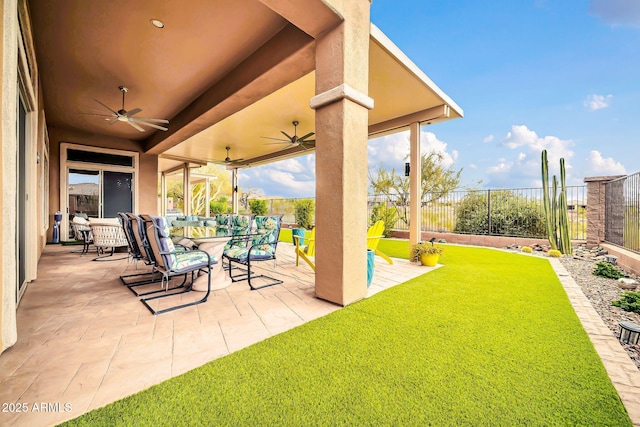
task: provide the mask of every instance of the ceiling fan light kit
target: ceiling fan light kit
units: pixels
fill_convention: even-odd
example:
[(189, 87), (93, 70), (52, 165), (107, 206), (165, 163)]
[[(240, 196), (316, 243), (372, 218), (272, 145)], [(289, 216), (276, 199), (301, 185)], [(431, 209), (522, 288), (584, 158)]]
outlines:
[(159, 124), (167, 124), (170, 122), (165, 119), (161, 119), (137, 117), (133, 116), (143, 111), (139, 107), (128, 111), (124, 109), (125, 99), (125, 95), (129, 89), (123, 86), (119, 86), (119, 89), (122, 93), (122, 108), (116, 111), (100, 101), (94, 98), (95, 101), (112, 113), (108, 115), (94, 114), (89, 114), (102, 117), (110, 123), (107, 124), (111, 125), (117, 122), (123, 122), (131, 126), (140, 132), (144, 132), (145, 130), (141, 125), (147, 126), (153, 128), (164, 131), (168, 131), (168, 128)]

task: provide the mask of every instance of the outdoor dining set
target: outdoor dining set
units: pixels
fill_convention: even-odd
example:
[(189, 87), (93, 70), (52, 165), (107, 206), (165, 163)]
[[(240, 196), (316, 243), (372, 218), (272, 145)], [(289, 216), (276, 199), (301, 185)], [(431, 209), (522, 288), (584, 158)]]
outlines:
[[(83, 242), (82, 255), (87, 254), (92, 243), (99, 254), (95, 261), (122, 259), (113, 257), (119, 247), (127, 248), (127, 257), (137, 263), (143, 263), (151, 269), (145, 272), (129, 274), (120, 276), (121, 282), (133, 292), (151, 312), (155, 315), (206, 302), (212, 290), (220, 289), (238, 281), (247, 281), (251, 290), (282, 284), (280, 280), (255, 271), (255, 262), (276, 260), (276, 252), (282, 217), (277, 215), (260, 216), (223, 214), (202, 220), (190, 221), (143, 214), (118, 213), (118, 218), (106, 219), (89, 219), (73, 217), (72, 228), (77, 238)], [(188, 237), (178, 231), (191, 226), (200, 226), (206, 229), (202, 237)], [(201, 298), (184, 302), (179, 295), (198, 290), (204, 294)], [(159, 301), (171, 297), (172, 304), (160, 307)]]

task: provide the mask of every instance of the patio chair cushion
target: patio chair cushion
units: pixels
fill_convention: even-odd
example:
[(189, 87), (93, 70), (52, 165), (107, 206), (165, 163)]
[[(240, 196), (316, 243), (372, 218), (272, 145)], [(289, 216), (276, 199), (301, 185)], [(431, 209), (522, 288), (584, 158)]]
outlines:
[(274, 253), (270, 245), (263, 245), (261, 249), (253, 246), (253, 249), (246, 247), (234, 246), (224, 251), (224, 255), (227, 257), (243, 263), (246, 262), (250, 255), (252, 260), (268, 260), (273, 258)]
[(281, 217), (275, 216), (258, 216), (255, 218), (256, 224), (256, 235), (252, 237), (252, 245), (262, 245), (261, 250), (268, 250), (273, 246), (271, 244), (276, 242), (278, 238), (278, 234), (280, 226), (279, 222)]
[(193, 252), (187, 251), (181, 248), (176, 248), (170, 236), (170, 228), (167, 219), (162, 217), (155, 217), (158, 227), (159, 247), (165, 262), (166, 268), (172, 272), (179, 273), (185, 270), (190, 271), (199, 264), (206, 268), (210, 258), (213, 264), (218, 262), (217, 257), (213, 256), (208, 257), (207, 254), (200, 251)]
[(216, 235), (221, 236), (228, 236), (229, 232), (231, 220), (231, 215), (227, 214), (218, 214), (215, 219), (216, 223)]
[(252, 215), (236, 215), (232, 217), (232, 227), (231, 232), (232, 238), (225, 246), (225, 250), (235, 246), (242, 247), (246, 247), (248, 238), (242, 238), (242, 236), (246, 236), (249, 232), (251, 228), (252, 222)]

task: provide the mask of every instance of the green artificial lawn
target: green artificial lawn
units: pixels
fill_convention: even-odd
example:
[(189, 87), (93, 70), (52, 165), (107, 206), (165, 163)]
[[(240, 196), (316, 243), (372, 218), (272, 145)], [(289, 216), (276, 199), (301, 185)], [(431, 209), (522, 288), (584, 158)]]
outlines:
[[(369, 425), (502, 426), (631, 425), (624, 408), (552, 268), (545, 259), (487, 249), (446, 245), (443, 267), (326, 316), (212, 362), (159, 385), (72, 420), (66, 425), (174, 425), (255, 425), (266, 426)], [(409, 253), (406, 241), (385, 240), (379, 248), (391, 256)]]

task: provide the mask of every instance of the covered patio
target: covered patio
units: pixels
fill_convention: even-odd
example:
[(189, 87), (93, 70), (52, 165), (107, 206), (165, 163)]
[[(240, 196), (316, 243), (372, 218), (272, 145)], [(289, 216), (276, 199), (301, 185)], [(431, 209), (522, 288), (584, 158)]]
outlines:
[[(338, 305), (314, 298), (314, 273), (306, 264), (295, 267), (294, 245), (283, 242), (279, 244), (277, 266), (267, 262), (262, 267), (285, 282), (281, 285), (250, 292), (246, 282), (236, 282), (227, 288), (213, 292), (206, 303), (154, 317), (133, 294), (117, 278), (125, 272), (135, 272), (134, 264), (124, 260), (100, 263), (91, 261), (92, 257), (73, 253), (70, 246), (47, 246), (39, 263), (39, 279), (33, 282), (18, 311), (19, 338), (16, 344), (0, 356), (0, 399), (4, 402), (29, 402), (29, 413), (3, 413), (0, 419), (3, 425), (47, 426), (70, 419), (200, 366), (208, 362), (339, 309)], [(391, 266), (378, 257), (369, 296), (434, 269), (420, 266), (397, 258)], [(30, 406), (42, 402), (60, 405), (60, 410), (34, 412)], [(195, 292), (184, 296), (195, 299)]]

